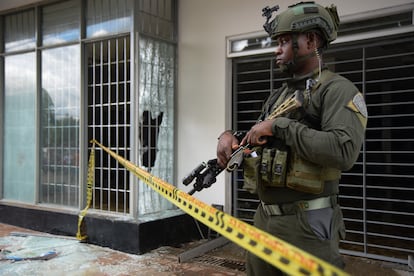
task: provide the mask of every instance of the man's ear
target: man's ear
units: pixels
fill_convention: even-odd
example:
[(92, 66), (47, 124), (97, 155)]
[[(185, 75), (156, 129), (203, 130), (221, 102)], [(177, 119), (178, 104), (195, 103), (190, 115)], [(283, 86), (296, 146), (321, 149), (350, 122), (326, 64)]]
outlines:
[(314, 32), (308, 32), (306, 38), (307, 36), (307, 45), (309, 49), (312, 49), (319, 48), (319, 47), (322, 42), (320, 41), (320, 37)]

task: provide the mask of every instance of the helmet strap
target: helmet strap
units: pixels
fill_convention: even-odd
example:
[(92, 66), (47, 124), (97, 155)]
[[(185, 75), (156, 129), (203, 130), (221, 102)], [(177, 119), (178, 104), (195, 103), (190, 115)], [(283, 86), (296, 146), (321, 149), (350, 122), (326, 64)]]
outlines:
[(297, 54), (299, 49), (298, 38), (298, 34), (296, 33), (292, 33), (292, 42), (293, 58), (293, 63), (296, 64), (297, 64), (297, 58), (298, 60)]

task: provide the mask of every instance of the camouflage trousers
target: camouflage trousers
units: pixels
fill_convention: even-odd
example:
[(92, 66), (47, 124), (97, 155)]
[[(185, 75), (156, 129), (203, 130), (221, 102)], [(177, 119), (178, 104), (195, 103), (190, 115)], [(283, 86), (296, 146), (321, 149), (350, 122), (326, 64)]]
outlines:
[[(279, 216), (272, 216), (267, 214), (263, 209), (260, 203), (254, 217), (254, 225), (258, 228), (267, 232), (293, 245), (342, 269), (345, 265), (339, 252), (339, 240), (345, 238), (345, 225), (344, 227), (342, 212), (337, 204), (332, 207), (308, 211), (303, 211), (298, 207), (292, 208), (291, 213)], [(251, 276), (256, 275), (286, 275), (281, 271), (253, 254), (249, 252), (247, 255), (247, 275)]]

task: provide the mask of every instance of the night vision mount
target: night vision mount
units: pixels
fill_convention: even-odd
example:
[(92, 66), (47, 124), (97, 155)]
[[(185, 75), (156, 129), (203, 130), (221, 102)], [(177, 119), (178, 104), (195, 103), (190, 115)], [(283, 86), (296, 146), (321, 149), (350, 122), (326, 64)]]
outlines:
[(265, 17), (266, 17), (266, 21), (263, 27), (268, 34), (271, 35), (272, 33), (272, 28), (271, 26), (273, 21), (269, 22), (272, 17), (273, 12), (277, 12), (279, 9), (279, 5), (276, 5), (271, 8), (268, 7), (270, 6), (266, 6), (266, 7), (262, 9), (262, 16)]

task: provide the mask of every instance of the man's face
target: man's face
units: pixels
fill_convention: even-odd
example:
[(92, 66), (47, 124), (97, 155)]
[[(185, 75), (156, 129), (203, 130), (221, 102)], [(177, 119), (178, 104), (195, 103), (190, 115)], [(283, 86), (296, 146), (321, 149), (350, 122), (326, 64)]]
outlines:
[(290, 34), (285, 34), (278, 36), (276, 39), (276, 46), (277, 44), (275, 51), (276, 59), (276, 63), (278, 66), (282, 66), (288, 63), (293, 61), (293, 54), (292, 35)]
[[(275, 39), (277, 45), (275, 50), (276, 60), (276, 64), (284, 71), (292, 71), (289, 73), (298, 73), (302, 71), (302, 67), (305, 65), (306, 61), (298, 62), (298, 58), (307, 55), (310, 51), (314, 51), (309, 47), (307, 34), (299, 33), (296, 35), (297, 39), (297, 50), (296, 57), (294, 56), (294, 52), (292, 34), (283, 34), (279, 36)], [(295, 63), (293, 67), (287, 68), (287, 65), (291, 64)]]

